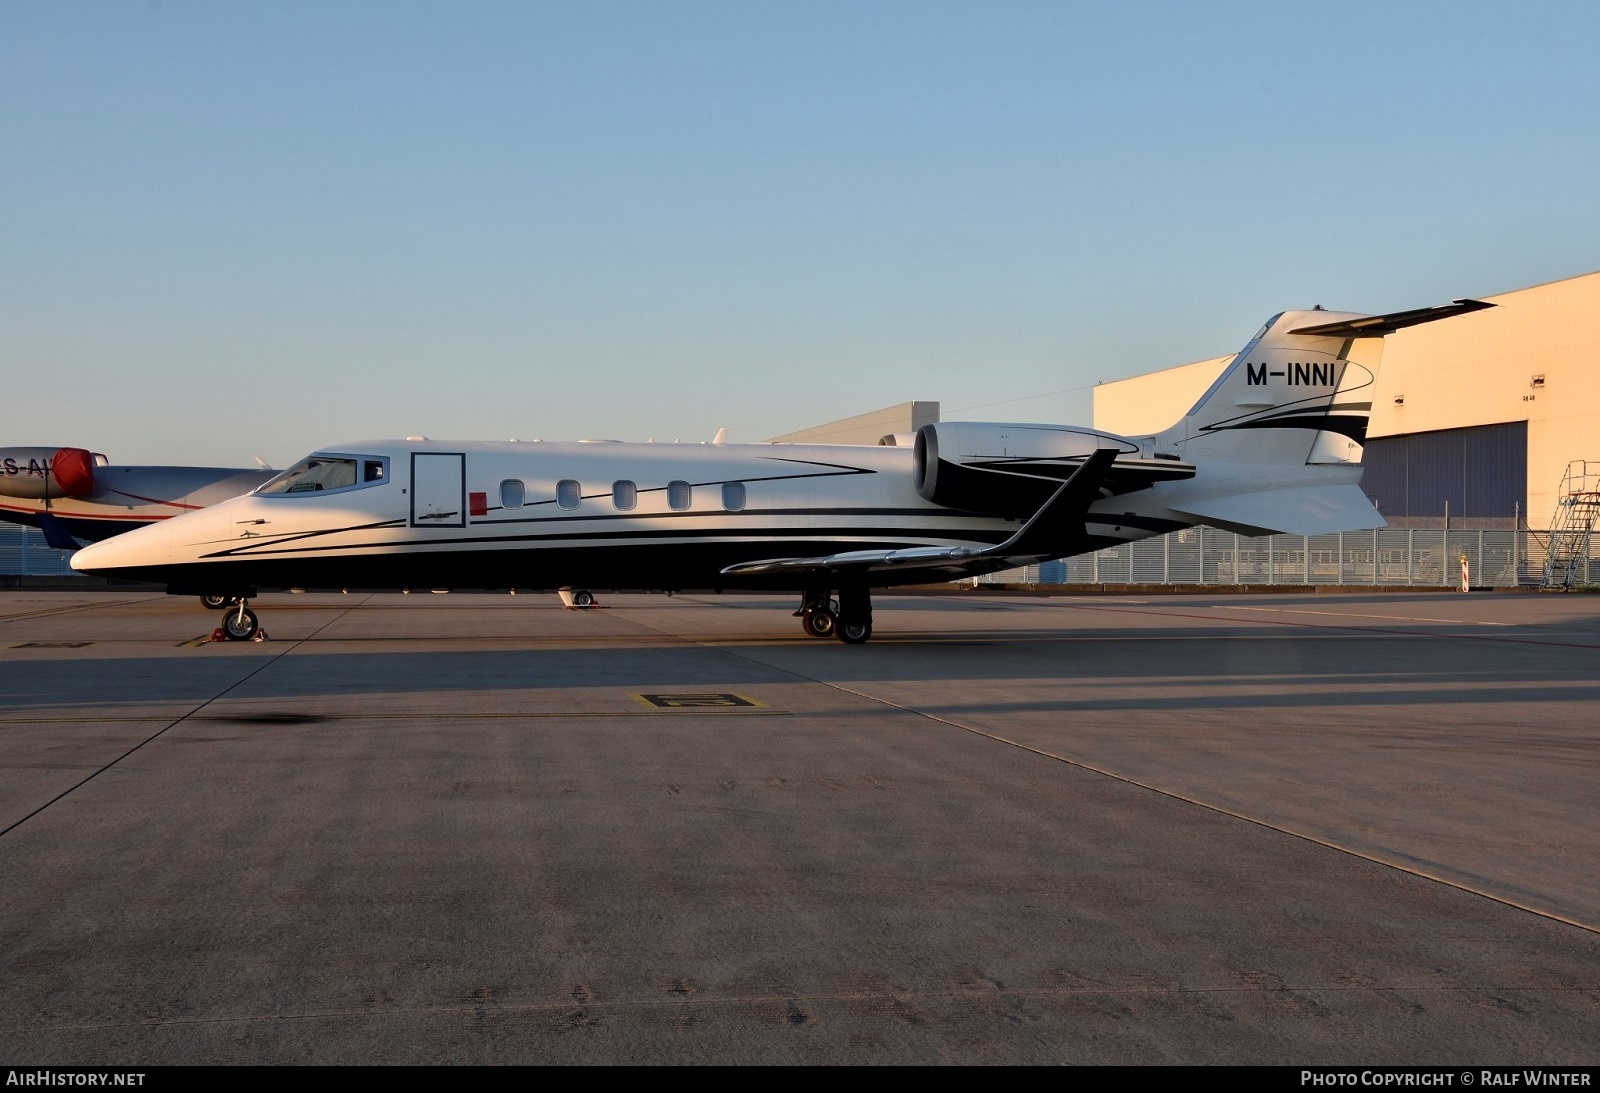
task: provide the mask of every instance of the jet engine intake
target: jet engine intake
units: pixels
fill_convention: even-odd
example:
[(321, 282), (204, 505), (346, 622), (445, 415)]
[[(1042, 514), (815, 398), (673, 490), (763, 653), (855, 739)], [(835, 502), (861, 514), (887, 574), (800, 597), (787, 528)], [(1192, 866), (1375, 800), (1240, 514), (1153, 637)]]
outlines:
[(1114, 448), (1124, 455), (1138, 456), (1138, 446), (1124, 438), (1080, 428), (1035, 424), (941, 422), (922, 426), (915, 438), (914, 471), (916, 488), (923, 498), (938, 505), (986, 515), (1020, 518), (1033, 514), (1088, 457), (1100, 448)]

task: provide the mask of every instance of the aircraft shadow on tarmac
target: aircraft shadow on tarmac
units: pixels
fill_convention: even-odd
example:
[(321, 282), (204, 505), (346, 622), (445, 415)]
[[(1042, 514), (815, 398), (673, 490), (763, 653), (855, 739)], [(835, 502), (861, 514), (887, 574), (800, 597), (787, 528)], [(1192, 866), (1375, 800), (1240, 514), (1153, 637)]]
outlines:
[(813, 682), (929, 681), (1028, 682), (1067, 690), (1064, 698), (981, 703), (990, 710), (1155, 710), (1448, 705), (1590, 703), (1600, 698), (1591, 648), (1492, 641), (1451, 641), (1446, 645), (1414, 637), (1253, 628), (1133, 635), (1128, 631), (970, 631), (941, 640), (926, 635), (860, 649), (811, 639), (780, 643), (725, 642), (710, 646), (667, 647), (590, 644), (577, 648), (337, 651), (305, 642), (265, 668), (257, 657), (221, 656), (204, 647), (161, 657), (32, 658), (0, 662), (0, 691), (12, 713), (51, 708), (94, 714), (139, 703), (205, 701), (226, 693), (228, 698), (344, 698), (433, 692), (692, 691)]

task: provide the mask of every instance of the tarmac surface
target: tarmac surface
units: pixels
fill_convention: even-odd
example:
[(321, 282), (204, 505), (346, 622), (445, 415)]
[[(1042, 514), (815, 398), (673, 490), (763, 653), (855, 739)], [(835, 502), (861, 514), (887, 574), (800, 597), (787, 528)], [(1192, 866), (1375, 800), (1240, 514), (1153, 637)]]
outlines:
[(1445, 594), (1041, 598), (983, 594), (878, 596), (873, 642), (860, 648), (802, 636), (788, 597), (603, 597), (601, 610), (564, 611), (553, 596), (276, 595), (255, 602), (271, 642), (200, 643), (218, 619), (193, 601), (139, 592), (0, 593), (0, 1064), (457, 1062), (1595, 1064), (1600, 1053), (1600, 596)]

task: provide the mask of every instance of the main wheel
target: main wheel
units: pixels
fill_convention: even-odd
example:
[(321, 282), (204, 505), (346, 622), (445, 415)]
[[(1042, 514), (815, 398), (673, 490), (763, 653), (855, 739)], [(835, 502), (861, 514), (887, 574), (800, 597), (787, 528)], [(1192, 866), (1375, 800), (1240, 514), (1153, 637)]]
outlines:
[(572, 594), (573, 603), (575, 607), (584, 608), (588, 608), (594, 606), (595, 600), (593, 594), (588, 590), (575, 590)]
[(862, 644), (868, 641), (872, 632), (872, 625), (870, 617), (839, 621), (837, 629), (837, 635), (842, 642), (849, 644)]
[(807, 634), (814, 637), (825, 638), (833, 636), (836, 630), (837, 622), (836, 616), (826, 607), (820, 607), (805, 613), (802, 618), (802, 626)]
[(203, 606), (212, 610), (219, 610), (237, 603), (233, 597), (217, 594), (200, 596)]
[(253, 610), (246, 608), (241, 610), (236, 609), (227, 613), (223, 618), (221, 627), (226, 638), (232, 641), (247, 641), (252, 639), (259, 629), (259, 621)]

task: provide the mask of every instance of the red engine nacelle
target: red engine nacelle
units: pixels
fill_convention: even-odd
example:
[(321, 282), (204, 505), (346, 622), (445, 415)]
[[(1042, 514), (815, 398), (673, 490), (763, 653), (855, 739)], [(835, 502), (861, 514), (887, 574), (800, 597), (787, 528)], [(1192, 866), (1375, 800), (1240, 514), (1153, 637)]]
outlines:
[(80, 448), (65, 448), (19, 447), (0, 450), (0, 495), (20, 498), (37, 499), (86, 496), (95, 490), (95, 466), (105, 464), (105, 458)]
[(51, 462), (51, 471), (56, 489), (62, 497), (83, 497), (95, 491), (95, 456), (87, 450), (79, 448), (62, 448), (56, 452)]

